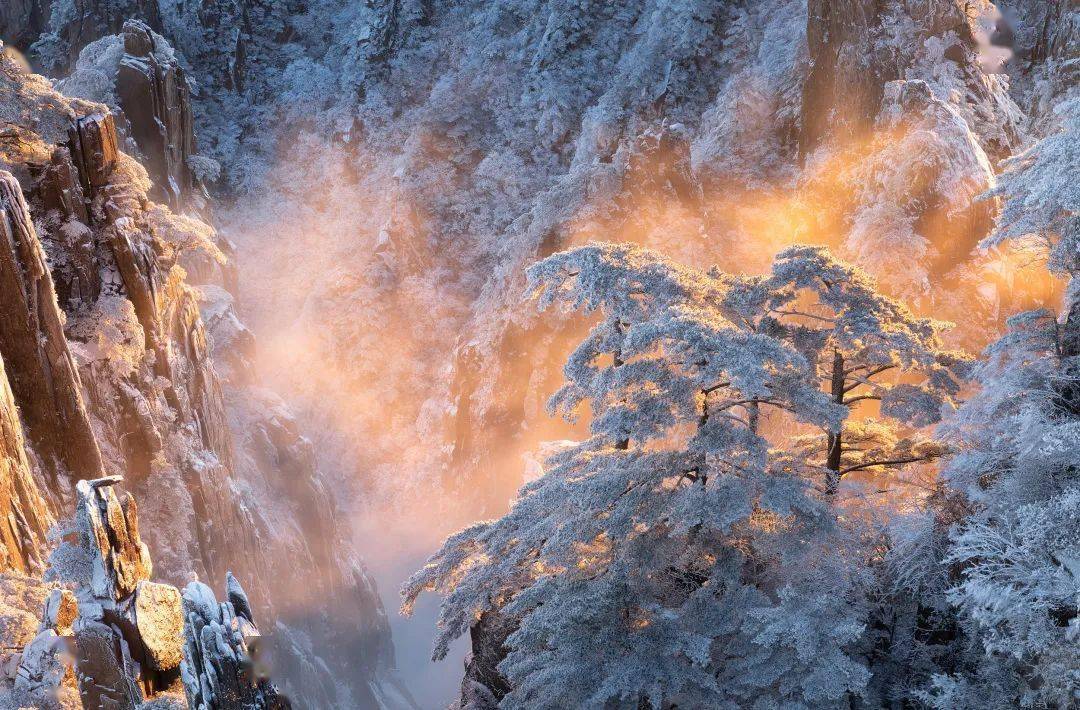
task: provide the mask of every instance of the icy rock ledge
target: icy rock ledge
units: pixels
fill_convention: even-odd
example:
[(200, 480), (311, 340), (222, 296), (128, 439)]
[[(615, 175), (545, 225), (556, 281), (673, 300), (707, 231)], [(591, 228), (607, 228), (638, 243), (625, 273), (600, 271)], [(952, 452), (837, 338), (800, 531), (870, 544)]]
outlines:
[(280, 710), (292, 707), (270, 681), (258, 660), (259, 635), (247, 596), (231, 572), (226, 577), (227, 600), (219, 604), (209, 586), (192, 581), (182, 593), (175, 586), (149, 581), (153, 568), (149, 553), (140, 536), (136, 503), (129, 494), (120, 499), (112, 487), (123, 480), (116, 476), (78, 482), (74, 540), (69, 541), (68, 568), (63, 575), (75, 590), (56, 589), (46, 598), (39, 634), (25, 647), (16, 673), (15, 696), (22, 705), (45, 708), (72, 707), (76, 687), (82, 707), (109, 710), (186, 707), (196, 710)]
[(219, 603), (210, 587), (200, 582), (191, 582), (183, 592), (185, 655), (180, 667), (189, 707), (193, 710), (230, 710), (234, 708), (283, 710), (292, 707), (270, 681), (259, 661), (260, 634), (253, 621), (250, 603), (240, 584), (229, 572), (226, 580), (227, 600)]

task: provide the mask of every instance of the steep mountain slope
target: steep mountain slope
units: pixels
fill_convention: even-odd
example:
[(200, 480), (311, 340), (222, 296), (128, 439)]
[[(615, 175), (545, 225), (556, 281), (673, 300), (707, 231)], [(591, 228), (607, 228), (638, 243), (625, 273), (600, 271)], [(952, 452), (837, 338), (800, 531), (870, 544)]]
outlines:
[[(997, 205), (976, 197), (995, 187), (1004, 160), (1055, 123), (1053, 108), (1076, 79), (1077, 12), (1067, 0), (1001, 2), (1009, 22), (999, 21), (993, 3), (952, 0), (636, 0), (631, 2), (368, 0), (202, 2), (110, 0), (74, 3), (15, 2), (0, 18), (0, 36), (11, 37), (41, 69), (68, 78), (63, 91), (121, 108), (126, 98), (113, 79), (125, 60), (115, 34), (129, 17), (138, 17), (177, 46), (176, 62), (185, 68), (203, 153), (157, 159), (157, 174), (209, 181), (223, 203), (218, 215), (245, 257), (239, 307), (264, 337), (257, 361), (262, 373), (289, 393), (341, 479), (360, 481), (372, 500), (402, 507), (439, 489), (467, 517), (501, 511), (521, 480), (522, 455), (573, 430), (551, 422), (542, 411), (575, 326), (535, 319), (521, 306), (523, 268), (537, 258), (593, 238), (639, 242), (692, 264), (715, 262), (733, 271), (754, 272), (790, 241), (825, 243), (874, 273), (924, 312), (960, 321), (957, 339), (976, 347), (986, 342), (1008, 314), (1028, 304), (1054, 303), (1060, 287), (1021, 268), (1015, 253), (976, 249), (990, 231)], [(220, 324), (221, 338), (247, 340), (221, 299), (214, 299), (206, 321)], [(441, 519), (419, 537), (445, 532), (454, 525)], [(159, 151), (136, 137), (136, 149), (149, 159)], [(246, 430), (246, 404), (231, 416)]]
[[(521, 269), (539, 256), (592, 237), (627, 239), (753, 271), (783, 243), (797, 239), (836, 244), (906, 295), (917, 295), (947, 315), (976, 310), (975, 332), (1009, 308), (1007, 288), (966, 303), (956, 294), (1000, 272), (1000, 264), (971, 252), (989, 229), (992, 205), (971, 200), (993, 184), (994, 165), (1020, 145), (1025, 119), (993, 61), (997, 11), (990, 2), (684, 2), (580, 3), (507, 1), (495, 3), (382, 2), (352, 3), (329, 0), (300, 7), (284, 2), (134, 4), (104, 1), (72, 14), (59, 2), (30, 50), (32, 58), (62, 75), (84, 54), (66, 91), (108, 102), (111, 89), (92, 81), (96, 65), (117, 61), (107, 40), (86, 46), (133, 13), (172, 40), (195, 81), (194, 115), (208, 155), (223, 167), (217, 189), (241, 198), (223, 216), (231, 235), (254, 257), (247, 302), (259, 331), (276, 334), (265, 359), (272, 373), (338, 436), (330, 437), (369, 485), (388, 494), (402, 484), (391, 471), (403, 458), (427, 480), (445, 469), (482, 482), (497, 510), (520, 480), (494, 471), (518, 467), (521, 454), (560, 430), (546, 430), (539, 406), (567, 337), (520, 319)], [(1018, 4), (1025, 38), (1066, 5)], [(346, 377), (297, 377), (298, 363), (313, 356)], [(332, 412), (354, 409), (368, 397), (387, 404), (339, 421)]]
[[(39, 576), (45, 571), (48, 525), (73, 513), (75, 481), (116, 473), (142, 504), (142, 534), (157, 563), (158, 579), (181, 587), (193, 579), (221, 580), (232, 570), (253, 590), (259, 616), (271, 622), (282, 688), (315, 708), (344, 703), (369, 708), (394, 703), (392, 642), (377, 592), (339, 525), (330, 481), (317, 467), (313, 450), (280, 400), (244, 379), (254, 340), (232, 311), (233, 266), (213, 228), (193, 215), (209, 207), (184, 162), (192, 143), (184, 91), (177, 91), (177, 70), (161, 40), (133, 22), (121, 40), (123, 67), (135, 70), (117, 83), (147, 115), (113, 112), (103, 105), (62, 97), (44, 78), (26, 73), (5, 56), (0, 65), (0, 225), (2, 232), (0, 349), (7, 373), (2, 390), (4, 446), (5, 574)], [(162, 131), (164, 151), (156, 155), (145, 141), (148, 129)], [(156, 182), (120, 145), (142, 154), (155, 173)], [(148, 199), (152, 192), (193, 216), (187, 216)]]

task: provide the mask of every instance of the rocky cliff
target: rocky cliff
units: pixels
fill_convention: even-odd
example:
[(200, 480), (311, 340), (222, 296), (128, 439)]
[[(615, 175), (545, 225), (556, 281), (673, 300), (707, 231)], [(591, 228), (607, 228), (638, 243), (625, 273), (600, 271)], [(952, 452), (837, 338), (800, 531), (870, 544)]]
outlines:
[(8, 707), (119, 709), (141, 707), (176, 708), (189, 707), (210, 710), (267, 709), (286, 710), (293, 706), (268, 677), (265, 659), (270, 651), (259, 652), (267, 640), (259, 632), (248, 597), (232, 573), (226, 575), (227, 602), (219, 604), (207, 584), (192, 582), (184, 589), (150, 581), (154, 567), (148, 550), (141, 538), (136, 503), (129, 493), (119, 498), (112, 487), (123, 479), (117, 476), (78, 482), (75, 516), (50, 558), (53, 582), (44, 599), (38, 631), (8, 663), (14, 669), (12, 687), (0, 697)]
[[(298, 7), (285, 0), (206, 2), (95, 0), (67, 13), (59, 1), (12, 3), (6, 31), (37, 64), (66, 77), (63, 91), (112, 107), (120, 145), (147, 162), (152, 198), (199, 213), (200, 185), (221, 170), (217, 193), (238, 198), (225, 214), (251, 258), (244, 294), (264, 333), (286, 333), (274, 349), (280, 376), (323, 426), (320, 445), (345, 443), (340, 465), (395, 502), (409, 484), (429, 501), (431, 488), (446, 484), (479, 499), (483, 513), (498, 512), (520, 482), (521, 454), (567, 431), (548, 427), (541, 401), (553, 390), (569, 335), (566, 326), (522, 316), (522, 267), (541, 256), (591, 238), (639, 242), (688, 261), (753, 272), (785, 240), (824, 242), (876, 274), (891, 289), (960, 322), (962, 337), (977, 342), (1026, 290), (975, 247), (987, 233), (996, 205), (971, 199), (993, 186), (1001, 161), (1021, 146), (1073, 75), (1077, 16), (1069, 0), (1005, 0), (1014, 24), (1000, 21), (991, 2), (948, 0), (628, 0), (624, 2), (376, 0), (321, 0)], [(231, 455), (205, 443), (235, 471), (306, 470), (311, 451), (292, 422), (245, 386), (252, 337), (240, 323), (219, 257), (209, 248), (187, 252), (188, 282), (199, 283), (200, 305), (233, 431)], [(221, 575), (219, 524), (253, 529), (217, 492), (224, 477), (214, 465), (185, 474), (194, 510), (203, 510), (197, 539), (154, 551), (181, 569), (191, 546)], [(94, 284), (74, 243), (69, 264), (52, 263), (60, 302)], [(320, 509), (326, 487), (256, 474), (249, 476)], [(500, 644), (480, 634), (469, 678), (493, 678)], [(189, 144), (182, 69), (204, 146)], [(985, 56), (992, 45), (1017, 51), (1004, 76)], [(131, 442), (154, 441), (133, 415)], [(297, 516), (297, 525), (329, 525), (330, 516)], [(335, 557), (332, 546), (309, 553), (323, 562)], [(132, 298), (138, 321), (154, 309)], [(268, 539), (265, 531), (240, 543), (253, 547)], [(227, 261), (230, 245), (208, 236)], [(127, 132), (121, 113), (144, 128)], [(152, 113), (158, 129), (134, 117)], [(166, 452), (169, 426), (157, 426)], [(213, 402), (213, 387), (194, 399)], [(115, 452), (98, 441), (107, 462)]]
[[(112, 106), (67, 97), (5, 57), (0, 63), (0, 347), (4, 376), (0, 382), (0, 502), (3, 508), (2, 567), (10, 584), (38, 590), (50, 548), (46, 538), (52, 522), (69, 517), (87, 493), (82, 482), (105, 476), (142, 502), (139, 531), (147, 549), (117, 567), (124, 598), (150, 579), (149, 557), (155, 559), (155, 580), (181, 588), (196, 579), (223, 580), (230, 571), (245, 580), (274, 650), (278, 685), (302, 707), (407, 707), (407, 696), (393, 684), (393, 647), (381, 603), (339, 520), (331, 483), (319, 470), (314, 451), (280, 400), (244, 377), (255, 341), (232, 309), (234, 273), (227, 243), (206, 220), (210, 205), (189, 160), (195, 151), (186, 80), (161, 39), (139, 22), (125, 25), (111, 83), (117, 102)], [(127, 708), (170, 683), (148, 676), (110, 701)], [(77, 656), (86, 668), (109, 643), (76, 640)], [(28, 591), (22, 601), (12, 594), (12, 618), (25, 618), (41, 597)], [(29, 640), (16, 623), (3, 641), (9, 657)], [(112, 497), (102, 513), (113, 523)]]

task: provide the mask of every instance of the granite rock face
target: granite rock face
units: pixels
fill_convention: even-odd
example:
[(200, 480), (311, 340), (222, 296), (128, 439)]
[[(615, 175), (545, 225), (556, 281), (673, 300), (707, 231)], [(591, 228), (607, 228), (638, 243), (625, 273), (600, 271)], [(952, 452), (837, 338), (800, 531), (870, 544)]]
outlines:
[[(77, 614), (77, 604), (73, 595), (66, 590), (53, 589), (52, 594), (48, 597), (38, 634), (19, 652), (12, 693), (17, 702), (25, 706), (48, 708), (83, 708), (73, 667), (74, 634), (72, 626)], [(63, 617), (56, 617), (57, 604), (62, 604)]]
[(61, 72), (73, 65), (82, 47), (98, 38), (119, 32), (127, 19), (134, 17), (143, 18), (152, 28), (161, 29), (161, 22), (158, 0), (111, 0), (107, 2), (79, 2), (67, 11), (48, 0), (14, 0), (9, 10), (6, 4), (0, 11), (0, 39), (10, 43), (20, 51), (40, 55), (48, 69)]
[(810, 66), (803, 91), (802, 111), (803, 123), (800, 138), (800, 153), (805, 155), (817, 147), (829, 132), (848, 136), (871, 127), (878, 107), (885, 78), (882, 73), (888, 70), (875, 60), (873, 46), (879, 3), (875, 0), (811, 0), (808, 5), (807, 40)]
[(16, 702), (41, 707), (77, 707), (110, 710), (133, 710), (155, 702), (185, 707), (178, 698), (185, 691), (192, 707), (219, 710), (291, 707), (266, 677), (260, 676), (253, 652), (259, 640), (248, 601), (237, 581), (228, 574), (229, 602), (221, 605), (200, 603), (214, 597), (206, 586), (194, 581), (183, 594), (174, 586), (148, 581), (153, 569), (147, 548), (140, 539), (136, 504), (129, 494), (120, 499), (113, 489), (121, 480), (118, 476), (79, 482), (77, 511), (71, 533), (54, 554), (56, 573), (75, 592), (56, 587), (46, 598), (39, 631), (20, 653), (12, 696)]
[[(299, 707), (407, 707), (410, 702), (395, 680), (392, 642), (378, 593), (352, 549), (332, 495), (333, 483), (319, 470), (315, 452), (280, 399), (254, 386), (247, 366), (255, 342), (232, 308), (235, 275), (227, 242), (201, 217), (206, 211), (184, 159), (191, 147), (182, 72), (147, 54), (147, 29), (133, 22), (124, 37), (132, 101), (157, 100), (153, 112), (116, 115), (106, 105), (64, 96), (8, 59), (0, 60), (0, 369), (0, 560), (3, 571), (40, 578), (48, 556), (47, 529), (77, 509), (94, 543), (92, 579), (72, 633), (79, 686), (85, 706), (132, 707), (138, 696), (176, 695), (179, 657), (179, 589), (195, 579), (222, 579), (232, 570), (245, 580), (258, 607), (245, 613), (267, 621), (285, 692), (300, 698)], [(32, 647), (37, 663), (22, 684), (51, 684), (47, 648), (62, 652), (51, 637)], [(153, 168), (149, 171), (119, 147), (132, 142)]]
[[(63, 332), (63, 316), (58, 306), (45, 255), (20, 185), (11, 173), (0, 172), (0, 312), (0, 351), (7, 364), (10, 383), (30, 437), (47, 468), (51, 491), (62, 500), (70, 500), (67, 480), (73, 477), (95, 477), (102, 472), (102, 463), (83, 399), (79, 374)], [(97, 115), (80, 120), (80, 124), (106, 126), (112, 124)], [(109, 134), (105, 127), (93, 132), (97, 137)], [(99, 151), (98, 157), (109, 155)]]
[(76, 524), (79, 545), (89, 566), (89, 574), (77, 588), (79, 611), (73, 625), (76, 676), (84, 707), (134, 708), (150, 697), (175, 685), (181, 660), (175, 639), (182, 626), (180, 597), (174, 588), (149, 582), (153, 569), (148, 549), (141, 539), (136, 504), (130, 494), (120, 499), (112, 488), (123, 479), (117, 476), (81, 482), (77, 485), (78, 501)]
[(205, 191), (192, 171), (189, 161), (196, 154), (195, 141), (191, 112), (190, 88), (184, 71), (162, 45), (163, 40), (146, 25), (138, 20), (128, 20), (123, 27), (124, 54), (119, 64), (115, 81), (115, 90), (132, 139), (137, 147), (153, 183), (152, 197), (176, 210), (198, 199), (199, 207), (206, 208), (207, 202)]
[(40, 572), (43, 567), (42, 554), (48, 529), (53, 521), (35, 480), (25, 449), (20, 418), (8, 380), (6, 372), (0, 362), (0, 538), (3, 561), (1, 567), (22, 572)]
[(121, 33), (102, 36), (80, 56), (70, 75), (58, 82), (58, 88), (66, 94), (105, 104), (115, 119), (115, 138), (124, 150), (139, 160), (151, 181), (149, 197), (176, 212), (191, 213), (205, 220), (210, 220), (210, 199), (199, 175), (212, 174), (217, 164), (197, 154), (198, 147), (192, 119), (192, 95), (193, 85), (168, 42), (143, 21), (132, 19), (124, 22)]
[(189, 706), (201, 710), (231, 710), (235, 708), (286, 710), (292, 705), (263, 674), (257, 659), (261, 635), (253, 620), (250, 603), (234, 576), (227, 574), (227, 600), (219, 604), (211, 588), (195, 581), (185, 588), (183, 595), (185, 653), (182, 665), (183, 682)]

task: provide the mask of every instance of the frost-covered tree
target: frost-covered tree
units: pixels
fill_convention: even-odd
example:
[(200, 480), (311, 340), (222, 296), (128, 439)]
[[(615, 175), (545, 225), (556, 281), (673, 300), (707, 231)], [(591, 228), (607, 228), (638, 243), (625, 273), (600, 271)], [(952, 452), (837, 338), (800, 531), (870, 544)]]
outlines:
[[(828, 453), (842, 447), (841, 423), (858, 398), (881, 399), (885, 410), (902, 421), (930, 421), (955, 391), (950, 359), (936, 344), (936, 327), (876, 293), (867, 277), (816, 248), (797, 247), (782, 253), (767, 278), (740, 278), (683, 267), (646, 250), (626, 245), (594, 245), (552, 256), (529, 269), (530, 289), (542, 307), (558, 302), (598, 315), (599, 320), (565, 365), (566, 385), (552, 398), (552, 408), (572, 417), (582, 406), (592, 409), (591, 437), (550, 457), (545, 474), (524, 487), (511, 511), (500, 520), (476, 525), (453, 536), (403, 590), (406, 612), (421, 591), (444, 594), (435, 657), (445, 656), (449, 643), (487, 614), (513, 619), (506, 658), (498, 667), (510, 686), (501, 707), (744, 706), (756, 702), (793, 707), (844, 707), (863, 690), (870, 673), (850, 650), (863, 631), (867, 551), (859, 545), (859, 531), (842, 521), (814, 483), (826, 463), (771, 444), (760, 420), (765, 409), (830, 433)], [(868, 450), (838, 456), (851, 470), (898, 465), (895, 441), (878, 461)], [(872, 379), (892, 368), (927, 372), (929, 384), (887, 384)], [(839, 377), (836, 391), (821, 388), (821, 377)]]
[(941, 562), (957, 571), (947, 597), (959, 611), (967, 634), (975, 643), (977, 652), (952, 673), (939, 673), (926, 697), (938, 708), (1075, 707), (1080, 700), (1080, 621), (1077, 617), (1080, 589), (1080, 426), (1080, 415), (1074, 402), (1078, 354), (1068, 352), (1067, 331), (1047, 310), (1020, 314), (1011, 320), (1009, 333), (988, 350), (988, 360), (979, 367), (980, 393), (965, 404), (948, 428), (960, 452), (946, 469), (946, 483), (963, 495), (970, 512), (954, 532)]
[(798, 246), (783, 251), (774, 262), (772, 273), (764, 277), (732, 279), (725, 303), (750, 330), (786, 340), (807, 358), (833, 405), (850, 411), (861, 402), (878, 402), (880, 415), (872, 420), (848, 419), (840, 429), (826, 429), (820, 439), (802, 436), (797, 443), (818, 456), (825, 471), (825, 488), (832, 493), (845, 475), (860, 471), (884, 473), (907, 465), (931, 461), (943, 455), (945, 449), (932, 438), (918, 434), (916, 428), (939, 422), (943, 410), (954, 406), (967, 356), (944, 347), (939, 337), (946, 324), (914, 316), (905, 305), (878, 292), (872, 279), (858, 269), (833, 258), (825, 248)]
[(958, 613), (960, 630), (970, 646), (949, 669), (942, 669), (923, 693), (923, 700), (938, 708), (1075, 707), (1080, 703), (1080, 506), (1080, 401), (1080, 337), (1080, 302), (1077, 297), (1080, 198), (1075, 188), (1060, 179), (1080, 168), (1080, 100), (1075, 92), (1059, 103), (1053, 132), (1011, 161), (995, 193), (1004, 199), (997, 230), (986, 243), (991, 246), (1008, 241), (1025, 241), (1041, 250), (1051, 271), (1071, 279), (1062, 316), (1043, 310), (1021, 313), (1010, 320), (1008, 333), (992, 346), (976, 374), (981, 388), (945, 429), (958, 452), (945, 471), (945, 482), (952, 495), (958, 497), (964, 510), (946, 545), (931, 555), (949, 584), (944, 592)]
[(1080, 169), (1080, 90), (1074, 90), (1054, 108), (1056, 127), (1050, 134), (1006, 162), (1007, 170), (991, 194), (1004, 198), (997, 230), (985, 241), (984, 246), (995, 246), (1009, 240), (1034, 242), (1046, 250), (1050, 270), (1059, 275), (1075, 273), (1080, 267), (1080, 186), (1062, 176), (1075, 175)]

